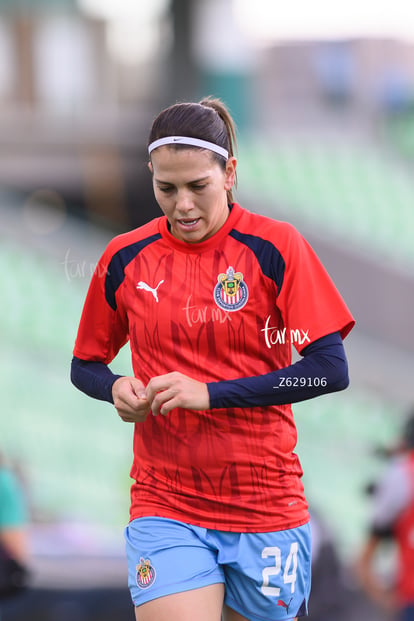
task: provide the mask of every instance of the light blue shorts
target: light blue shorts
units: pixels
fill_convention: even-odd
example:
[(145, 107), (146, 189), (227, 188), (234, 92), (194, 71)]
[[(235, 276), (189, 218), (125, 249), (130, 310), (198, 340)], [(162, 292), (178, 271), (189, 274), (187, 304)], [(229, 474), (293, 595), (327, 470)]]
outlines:
[(234, 533), (207, 529), (164, 518), (144, 517), (132, 521), (125, 529), (125, 534), (129, 573), (128, 583), (133, 603), (138, 606), (158, 597), (219, 583), (225, 584), (225, 604), (252, 621), (283, 621), (307, 614), (311, 580), (311, 545), (309, 524), (290, 530), (260, 533)]

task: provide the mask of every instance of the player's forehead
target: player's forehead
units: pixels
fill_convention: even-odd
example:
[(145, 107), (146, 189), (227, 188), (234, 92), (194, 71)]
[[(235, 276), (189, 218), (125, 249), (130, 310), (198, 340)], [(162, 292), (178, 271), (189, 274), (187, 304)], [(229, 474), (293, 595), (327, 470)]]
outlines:
[(154, 178), (157, 182), (174, 183), (193, 183), (200, 180), (206, 179), (221, 172), (220, 166), (209, 151), (203, 149), (191, 148), (178, 148), (167, 146), (163, 146), (151, 153), (151, 159), (153, 170)]

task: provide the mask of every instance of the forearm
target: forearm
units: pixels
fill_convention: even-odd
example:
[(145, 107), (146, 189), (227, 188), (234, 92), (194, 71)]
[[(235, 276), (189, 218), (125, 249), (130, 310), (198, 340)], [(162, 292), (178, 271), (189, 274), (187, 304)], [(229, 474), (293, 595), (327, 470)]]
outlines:
[(210, 397), (210, 405), (211, 409), (231, 407), (248, 407), (276, 405), (298, 402), (316, 397), (325, 394), (345, 389), (349, 383), (347, 360), (340, 335), (336, 333), (322, 338), (305, 348), (303, 358), (297, 362), (285, 368), (259, 376), (207, 383)]
[(394, 605), (392, 594), (389, 588), (384, 585), (379, 579), (374, 569), (374, 565), (378, 549), (383, 539), (372, 534), (367, 540), (364, 545), (361, 553), (355, 564), (356, 575), (363, 590), (370, 599), (381, 607), (385, 609)]
[(96, 399), (106, 401), (110, 403), (114, 403), (112, 393), (112, 387), (115, 381), (122, 376), (114, 374), (106, 364), (99, 362), (82, 360), (73, 356), (71, 367), (71, 381), (77, 388), (86, 394)]

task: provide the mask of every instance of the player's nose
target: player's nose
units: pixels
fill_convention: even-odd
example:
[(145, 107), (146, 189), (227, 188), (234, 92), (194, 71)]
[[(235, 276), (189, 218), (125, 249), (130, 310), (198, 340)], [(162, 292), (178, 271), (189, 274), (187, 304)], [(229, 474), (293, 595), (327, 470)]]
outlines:
[(182, 215), (186, 215), (193, 209), (194, 205), (192, 198), (190, 193), (184, 190), (178, 191), (176, 201), (176, 208), (178, 212)]

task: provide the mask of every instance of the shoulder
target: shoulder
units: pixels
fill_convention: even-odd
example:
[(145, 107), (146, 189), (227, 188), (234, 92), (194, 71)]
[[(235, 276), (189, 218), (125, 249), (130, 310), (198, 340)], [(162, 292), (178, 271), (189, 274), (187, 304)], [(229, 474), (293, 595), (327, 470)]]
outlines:
[(396, 483), (404, 479), (406, 479), (409, 474), (409, 469), (410, 461), (407, 455), (398, 455), (391, 460), (383, 478), (385, 484), (392, 486)]
[(17, 523), (23, 520), (25, 516), (24, 497), (22, 486), (17, 476), (12, 469), (5, 467), (0, 467), (0, 525), (3, 526), (7, 524)]
[(162, 217), (153, 220), (140, 227), (114, 237), (108, 244), (103, 255), (109, 260), (117, 253), (125, 249), (140, 243), (150, 242), (152, 240), (160, 236), (159, 229), (159, 225)]
[(3, 466), (0, 466), (0, 493), (5, 489), (9, 487), (14, 484), (15, 478), (15, 476), (11, 469), (8, 468)]
[(259, 237), (269, 242), (284, 245), (296, 240), (303, 239), (302, 235), (299, 232), (291, 223), (284, 221), (275, 219), (258, 213), (254, 213), (236, 204), (238, 219), (235, 228), (242, 233), (249, 234), (253, 236)]
[(302, 255), (313, 254), (312, 250), (309, 244), (297, 229), (293, 225), (288, 222), (274, 219), (264, 215), (253, 213), (237, 205), (237, 217), (232, 233), (233, 237), (249, 246), (257, 252), (267, 255), (276, 253), (286, 264), (296, 260)]
[(375, 498), (377, 505), (383, 508), (383, 504), (390, 504), (399, 507), (403, 506), (406, 502), (409, 496), (410, 486), (410, 482), (408, 465), (408, 461), (405, 456), (399, 456), (391, 460), (383, 474), (379, 482)]
[(0, 496), (5, 494), (9, 494), (19, 490), (21, 486), (18, 477), (12, 468), (2, 466), (0, 469)]

